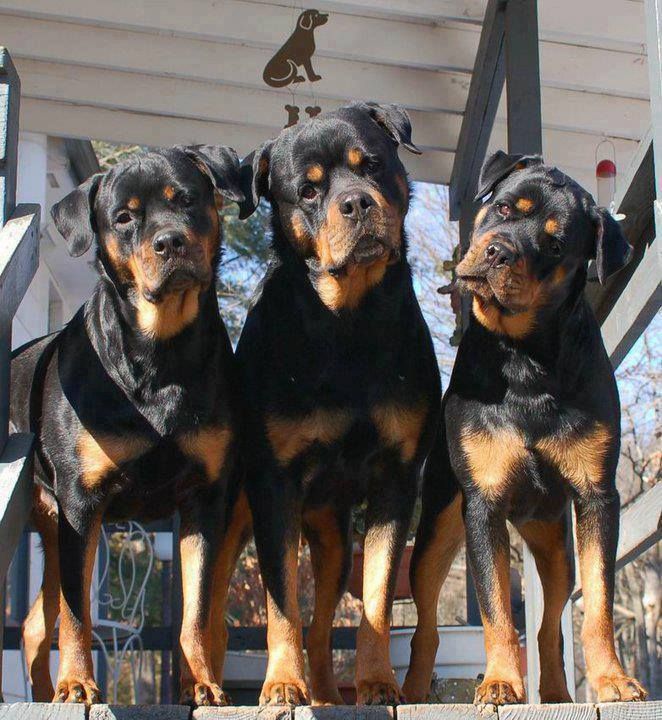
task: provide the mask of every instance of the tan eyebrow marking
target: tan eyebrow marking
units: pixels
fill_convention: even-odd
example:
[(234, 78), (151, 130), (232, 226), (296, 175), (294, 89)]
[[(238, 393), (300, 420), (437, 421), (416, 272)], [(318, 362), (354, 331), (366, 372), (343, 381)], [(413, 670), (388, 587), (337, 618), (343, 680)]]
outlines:
[(139, 209), (141, 204), (140, 200), (137, 196), (134, 196), (130, 197), (127, 203), (127, 207), (131, 210), (135, 210)]
[(170, 185), (166, 185), (164, 188), (163, 193), (164, 197), (168, 200), (172, 200), (173, 199), (175, 195), (175, 191), (174, 187)]
[(516, 202), (516, 208), (522, 212), (526, 213), (531, 211), (534, 205), (533, 199), (525, 198), (519, 198)]
[(348, 151), (348, 155), (347, 157), (349, 166), (353, 168), (357, 168), (362, 163), (363, 159), (363, 154), (361, 150), (357, 148), (353, 148)]
[(544, 227), (545, 233), (552, 235), (559, 231), (559, 221), (555, 218), (549, 218), (545, 223)]
[(324, 170), (320, 164), (314, 164), (307, 169), (306, 174), (306, 178), (311, 182), (319, 182), (323, 179), (324, 175)]

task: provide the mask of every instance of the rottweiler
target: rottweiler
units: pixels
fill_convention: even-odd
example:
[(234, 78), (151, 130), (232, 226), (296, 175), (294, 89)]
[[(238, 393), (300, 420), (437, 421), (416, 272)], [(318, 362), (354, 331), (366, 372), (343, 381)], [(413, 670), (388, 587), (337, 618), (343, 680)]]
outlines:
[[(362, 619), (357, 637), (356, 682), (358, 703), (395, 703), (402, 697), (389, 660), (389, 623), (396, 576), (417, 495), (420, 468), (432, 444), (441, 402), (439, 373), (432, 342), (413, 290), (404, 225), (411, 195), (407, 175), (397, 155), (398, 144), (415, 153), (408, 115), (398, 107), (361, 102), (295, 125), (261, 146), (244, 165), (250, 179), (242, 215), (248, 215), (263, 196), (272, 207), (273, 258), (246, 320), (237, 349), (237, 359), (247, 410), (245, 433), (246, 488), (253, 517), (257, 549), (267, 598), (269, 663), (260, 699), (263, 704), (341, 703), (332, 668), (331, 632), (335, 609), (344, 590), (351, 563), (353, 507), (365, 502), (366, 528)], [(315, 580), (315, 614), (306, 637), (312, 694), (305, 680), (301, 620), (297, 600), (297, 554), (302, 531), (309, 544)]]
[(525, 700), (517, 634), (512, 622), (509, 592), (509, 538), (506, 521), (513, 523), (534, 555), (544, 592), (544, 615), (538, 637), (541, 669), (540, 694), (544, 703), (570, 701), (564, 674), (560, 618), (575, 583), (569, 505), (574, 502), (584, 602), (583, 642), (588, 678), (600, 701), (639, 700), (647, 696), (640, 683), (626, 675), (615, 653), (613, 630), (614, 572), (619, 523), (619, 496), (614, 483), (620, 443), (620, 405), (614, 376), (597, 323), (584, 295), (589, 260), (594, 259), (600, 283), (626, 264), (630, 249), (618, 225), (607, 210), (597, 207), (591, 195), (558, 169), (545, 165), (540, 157), (497, 153), (482, 168), (477, 201), (490, 195), (477, 212), (470, 246), (456, 269), (458, 286), (472, 297), (472, 318), (460, 344), (450, 383), (442, 404), (442, 424), (424, 478), (423, 510), (411, 568), (412, 588), (418, 611), (418, 626), (412, 642), (411, 664), (404, 687), (410, 701), (421, 701), (428, 693), (437, 645), (436, 610), (440, 587), (465, 531), (468, 559), (475, 582), (485, 634), (487, 669), (475, 695), (475, 703), (517, 703)]
[[(80, 256), (94, 244), (99, 280), (92, 295), (62, 331), (25, 345), (13, 356), (10, 416), (14, 429), (36, 434), (36, 451), (32, 521), (42, 538), (45, 560), (43, 586), (23, 626), (25, 653), (35, 701), (99, 703), (101, 695), (94, 679), (91, 650), (90, 583), (102, 520), (132, 518), (147, 521), (180, 512), (181, 525), (180, 545), (183, 583), (182, 664), (182, 702), (198, 704), (223, 704), (226, 700), (220, 686), (224, 649), (223, 597), (239, 539), (231, 513), (248, 512), (234, 481), (239, 401), (232, 349), (218, 309), (215, 287), (222, 233), (218, 210), (224, 199), (242, 200), (238, 157), (226, 147), (198, 146), (143, 153), (87, 180), (52, 208), (52, 217), (72, 256)], [(58, 614), (60, 661), (57, 685), (54, 691), (49, 671), (49, 649)]]

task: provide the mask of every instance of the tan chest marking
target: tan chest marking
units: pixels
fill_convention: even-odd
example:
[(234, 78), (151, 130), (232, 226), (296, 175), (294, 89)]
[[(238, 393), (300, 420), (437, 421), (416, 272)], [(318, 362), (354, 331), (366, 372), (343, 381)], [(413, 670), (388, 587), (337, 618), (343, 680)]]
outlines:
[(404, 407), (397, 405), (389, 404), (375, 407), (372, 411), (371, 415), (381, 439), (387, 444), (399, 446), (402, 460), (406, 462), (410, 461), (415, 455), (424, 423), (427, 416), (427, 407)]
[(521, 436), (512, 430), (503, 429), (493, 433), (464, 431), (461, 437), (461, 443), (474, 484), (488, 497), (493, 498), (501, 496), (507, 488), (512, 471), (525, 457), (527, 452)]
[(479, 322), (486, 328), (492, 332), (509, 336), (516, 339), (520, 339), (528, 335), (532, 330), (535, 324), (535, 310), (531, 309), (512, 315), (503, 314), (496, 306), (491, 303), (485, 303), (478, 297), (474, 295), (472, 306), (474, 315)]
[(605, 459), (613, 440), (612, 432), (604, 425), (597, 422), (591, 430), (583, 435), (568, 438), (548, 437), (537, 442), (536, 448), (541, 455), (549, 462), (556, 466), (567, 480), (581, 491), (587, 491), (599, 484), (603, 480)]
[(182, 293), (167, 296), (157, 304), (151, 303), (139, 294), (137, 298), (138, 322), (143, 333), (157, 339), (164, 340), (175, 336), (194, 321), (198, 314), (199, 302), (199, 288), (192, 288)]
[(231, 429), (225, 426), (203, 428), (194, 432), (186, 433), (178, 438), (177, 443), (183, 453), (192, 459), (200, 463), (205, 467), (209, 481), (213, 482), (218, 479), (224, 464), (233, 435)]
[(319, 279), (317, 289), (321, 300), (328, 308), (335, 312), (344, 308), (355, 309), (369, 290), (379, 284), (384, 276), (388, 262), (388, 258), (384, 257), (369, 265), (351, 267), (345, 275), (340, 277), (335, 277), (327, 273)]
[(147, 452), (151, 448), (151, 443), (143, 438), (126, 436), (117, 436), (106, 434), (90, 434), (87, 430), (83, 429), (78, 437), (77, 444), (81, 473), (81, 481), (84, 487), (90, 490), (98, 487), (109, 474), (118, 470), (122, 464), (136, 459)]
[(318, 409), (308, 415), (297, 418), (288, 418), (275, 415), (268, 416), (266, 420), (266, 429), (269, 442), (278, 461), (282, 464), (288, 463), (315, 442), (330, 444), (341, 438), (348, 430), (352, 422), (352, 415), (350, 411), (339, 409), (330, 410)]

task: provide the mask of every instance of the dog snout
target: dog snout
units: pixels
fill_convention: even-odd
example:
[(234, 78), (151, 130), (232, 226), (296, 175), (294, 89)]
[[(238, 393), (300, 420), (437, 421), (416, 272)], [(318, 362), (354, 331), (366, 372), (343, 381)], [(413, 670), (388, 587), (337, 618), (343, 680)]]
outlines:
[(361, 222), (366, 218), (371, 208), (375, 205), (375, 201), (369, 193), (361, 191), (350, 191), (341, 195), (338, 199), (340, 213), (346, 218), (355, 222)]
[(487, 247), (485, 251), (485, 257), (491, 268), (496, 268), (505, 266), (509, 267), (513, 265), (517, 259), (517, 254), (513, 249), (500, 242), (492, 242)]
[(158, 233), (153, 239), (152, 244), (155, 254), (165, 260), (177, 256), (184, 256), (186, 253), (186, 239), (183, 233), (171, 230)]

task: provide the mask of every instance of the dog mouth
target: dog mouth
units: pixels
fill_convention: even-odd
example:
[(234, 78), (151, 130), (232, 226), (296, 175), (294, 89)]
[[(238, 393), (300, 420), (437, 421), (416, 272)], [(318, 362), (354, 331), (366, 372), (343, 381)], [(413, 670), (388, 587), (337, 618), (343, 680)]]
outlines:
[(166, 296), (180, 294), (195, 288), (206, 289), (211, 281), (211, 272), (205, 268), (197, 266), (192, 263), (173, 262), (168, 261), (162, 272), (160, 277), (156, 284), (151, 287), (144, 287), (143, 294), (145, 299), (152, 303), (156, 304), (163, 300)]
[(382, 241), (374, 236), (370, 236), (359, 241), (347, 256), (342, 261), (327, 268), (327, 271), (332, 275), (337, 277), (350, 273), (355, 268), (370, 265), (388, 256), (391, 261), (397, 256), (397, 252)]

